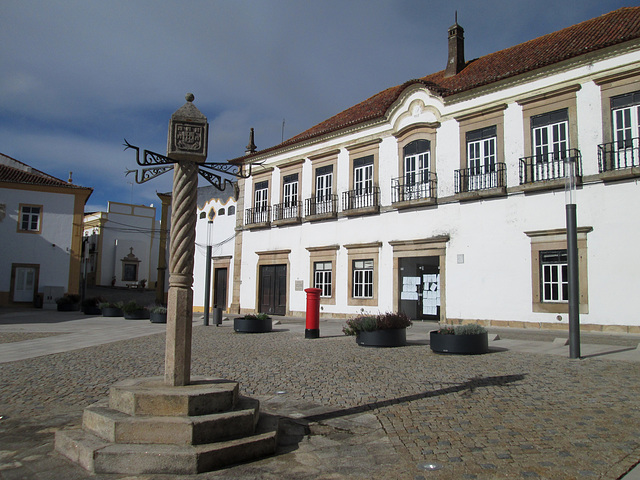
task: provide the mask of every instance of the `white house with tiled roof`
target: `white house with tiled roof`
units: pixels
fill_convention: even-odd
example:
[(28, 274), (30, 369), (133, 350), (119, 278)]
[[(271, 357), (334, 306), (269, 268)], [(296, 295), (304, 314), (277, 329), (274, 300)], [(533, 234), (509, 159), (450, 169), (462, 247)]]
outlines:
[(457, 24), (450, 27), (448, 60), (446, 69), (386, 90), (280, 144), (231, 161), (239, 165), (261, 164), (246, 181), (241, 179), (234, 270), (233, 309), (242, 312), (262, 311), (273, 314), (305, 314), (305, 287), (321, 288), (321, 315), (342, 317), (367, 312), (403, 311), (415, 319), (432, 319), (450, 323), (476, 322), (501, 326), (567, 328), (568, 294), (565, 207), (565, 161), (570, 158), (577, 166), (577, 196), (580, 320), (583, 329), (640, 332), (640, 316), (632, 300), (640, 289), (640, 258), (636, 248), (640, 230), (640, 217), (633, 212), (640, 201), (640, 7), (619, 10), (471, 61), (465, 61), (463, 29)]
[(6, 155), (0, 154), (0, 243), (2, 250), (0, 257), (0, 306), (33, 305), (38, 293), (43, 295), (47, 287), (58, 287), (51, 290), (63, 293), (78, 293), (80, 289), (83, 209), (93, 189), (78, 186), (46, 174)]

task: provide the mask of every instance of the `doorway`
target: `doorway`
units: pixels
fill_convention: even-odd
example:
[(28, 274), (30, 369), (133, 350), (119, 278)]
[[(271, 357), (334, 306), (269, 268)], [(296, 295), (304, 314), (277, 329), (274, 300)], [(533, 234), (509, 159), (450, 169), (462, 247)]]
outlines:
[(260, 265), (259, 288), (259, 312), (275, 315), (286, 315), (287, 269), (286, 265)]
[(33, 265), (12, 265), (12, 281), (13, 292), (12, 301), (18, 303), (33, 302), (34, 300), (35, 293), (37, 289), (39, 266)]
[(424, 320), (439, 321), (441, 305), (440, 278), (440, 256), (426, 256), (424, 257), (408, 257), (399, 259), (399, 310), (414, 320)]
[(226, 310), (227, 306), (227, 268), (216, 268), (214, 272), (214, 288), (213, 303), (214, 307), (223, 308), (221, 309)]

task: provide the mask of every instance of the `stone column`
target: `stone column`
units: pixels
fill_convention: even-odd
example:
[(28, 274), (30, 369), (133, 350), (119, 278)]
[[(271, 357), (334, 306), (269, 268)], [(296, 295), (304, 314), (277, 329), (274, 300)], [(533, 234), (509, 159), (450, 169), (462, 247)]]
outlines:
[(170, 270), (167, 315), (166, 347), (165, 352), (165, 384), (171, 386), (183, 386), (190, 384), (191, 351), (193, 304), (193, 268), (195, 248), (195, 231), (197, 216), (197, 189), (199, 164), (206, 160), (207, 148), (208, 125), (206, 119), (192, 103), (193, 95), (187, 94), (187, 103), (172, 115), (169, 130), (168, 157), (175, 160), (172, 199), (170, 254), (169, 266)]

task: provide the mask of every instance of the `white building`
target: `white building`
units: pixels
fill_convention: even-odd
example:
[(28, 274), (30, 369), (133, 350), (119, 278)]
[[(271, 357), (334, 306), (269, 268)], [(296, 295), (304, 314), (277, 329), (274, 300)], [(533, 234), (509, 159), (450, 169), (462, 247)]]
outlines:
[(581, 323), (583, 329), (640, 332), (640, 315), (631, 300), (639, 289), (640, 258), (635, 248), (640, 231), (640, 217), (634, 213), (639, 202), (640, 72), (640, 8), (626, 8), (466, 63), (462, 29), (457, 23), (450, 28), (448, 69), (390, 88), (276, 146), (231, 161), (237, 164), (264, 163), (248, 180), (239, 182), (240, 193), (233, 296), (233, 311), (302, 315), (306, 307), (305, 287), (322, 288), (322, 316), (347, 316), (362, 312), (404, 311), (416, 319), (435, 319), (450, 323), (473, 322), (503, 326), (566, 328), (568, 323), (564, 159), (575, 159), (579, 168), (577, 199)]
[(84, 236), (88, 244), (87, 279), (89, 285), (126, 287), (145, 281), (146, 287), (151, 288), (155, 286), (158, 275), (158, 264), (161, 229), (161, 224), (156, 219), (156, 208), (152, 206), (137, 205), (115, 202), (108, 202), (107, 212), (87, 213), (84, 218)]
[(0, 306), (23, 305), (33, 305), (37, 297), (47, 294), (49, 303), (66, 293), (78, 294), (80, 286), (80, 273), (82, 242), (82, 220), (84, 207), (93, 189), (78, 186), (51, 176), (10, 157), (0, 154), (0, 244), (2, 248), (0, 255)]

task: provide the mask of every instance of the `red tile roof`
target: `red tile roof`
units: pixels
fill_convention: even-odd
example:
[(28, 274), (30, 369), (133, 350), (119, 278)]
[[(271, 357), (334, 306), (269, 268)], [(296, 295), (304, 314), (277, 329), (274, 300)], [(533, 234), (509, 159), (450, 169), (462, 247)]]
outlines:
[(16, 166), (11, 166), (0, 163), (0, 184), (5, 183), (15, 183), (48, 186), (64, 187), (71, 188), (86, 188), (66, 182), (55, 177), (46, 174), (21, 162), (3, 154), (0, 154), (0, 157), (5, 157)]
[(230, 161), (237, 164), (256, 155), (288, 146), (354, 125), (384, 117), (390, 107), (408, 86), (418, 83), (424, 84), (428, 89), (441, 96), (446, 97), (506, 79), (608, 47), (640, 38), (640, 7), (626, 7), (595, 18), (500, 51), (467, 62), (465, 68), (455, 76), (444, 78), (444, 70), (385, 90), (356, 105), (273, 147)]

